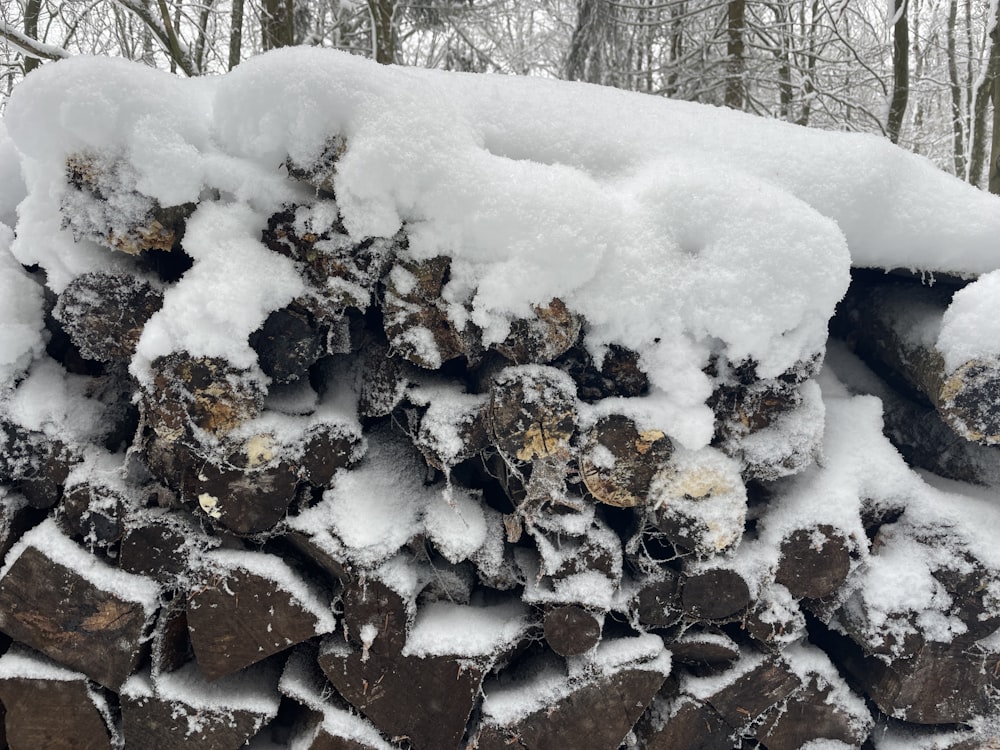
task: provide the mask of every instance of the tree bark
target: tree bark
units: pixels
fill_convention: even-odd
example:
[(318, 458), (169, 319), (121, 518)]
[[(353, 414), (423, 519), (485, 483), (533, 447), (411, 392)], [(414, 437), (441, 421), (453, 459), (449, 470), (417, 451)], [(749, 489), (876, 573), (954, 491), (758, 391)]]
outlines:
[(894, 14), (895, 12), (893, 51), (893, 87), (886, 127), (890, 140), (898, 144), (909, 96), (909, 45), (908, 0), (894, 0)]
[(239, 64), (241, 51), (243, 27), (244, 4), (244, 0), (233, 0), (233, 4), (231, 18), (229, 51), (228, 64), (228, 70), (232, 70)]
[(724, 102), (726, 106), (735, 109), (743, 109), (746, 96), (746, 87), (744, 79), (745, 67), (745, 42), (744, 37), (746, 0), (730, 0), (727, 7), (727, 73)]

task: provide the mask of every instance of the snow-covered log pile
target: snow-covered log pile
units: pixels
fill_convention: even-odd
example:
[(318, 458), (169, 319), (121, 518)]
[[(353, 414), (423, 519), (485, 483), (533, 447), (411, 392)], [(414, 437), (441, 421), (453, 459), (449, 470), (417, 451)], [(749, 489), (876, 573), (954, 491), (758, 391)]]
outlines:
[(9, 747), (320, 749), (689, 748), (974, 748), (1000, 741), (1000, 468), (996, 454), (1000, 433), (1000, 204), (878, 139), (812, 132), (737, 114), (586, 86), (384, 68), (339, 54), (297, 49), (250, 60), (228, 76), (187, 82), (119, 61), (75, 59), (33, 72), (10, 101), (0, 143), (0, 552), (1, 701)]

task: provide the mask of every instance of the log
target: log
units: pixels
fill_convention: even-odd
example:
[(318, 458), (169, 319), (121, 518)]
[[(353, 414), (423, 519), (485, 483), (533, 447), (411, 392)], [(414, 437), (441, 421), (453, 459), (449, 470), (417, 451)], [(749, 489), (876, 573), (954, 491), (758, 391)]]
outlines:
[(320, 650), (319, 663), (327, 677), (341, 695), (363, 714), (392, 742), (408, 740), (414, 748), (445, 748), (458, 747), (478, 698), (483, 677), (498, 660), (517, 645), (528, 631), (528, 611), (519, 604), (472, 607), (439, 602), (427, 606), (417, 615), (403, 651), (394, 655), (377, 647), (378, 638), (370, 632), (360, 650), (338, 636), (327, 639)]
[(152, 636), (151, 661), (151, 670), (153, 674), (161, 674), (176, 671), (192, 661), (194, 654), (188, 628), (186, 605), (186, 596), (174, 596), (174, 598), (165, 603), (160, 612)]
[(240, 675), (219, 680), (209, 684), (193, 662), (177, 671), (152, 675), (147, 672), (140, 672), (129, 679), (121, 689), (121, 715), (125, 742), (131, 747), (164, 750), (182, 750), (193, 745), (208, 750), (235, 750), (245, 745), (268, 722), (277, 716), (279, 704), (277, 692), (278, 670), (269, 667), (252, 668)]
[(658, 698), (653, 711), (647, 712), (637, 724), (636, 734), (644, 750), (731, 750), (736, 746), (732, 737), (734, 731), (709, 704), (686, 695), (682, 695), (670, 700)]
[(385, 742), (375, 727), (362, 717), (353, 712), (348, 705), (332, 689), (318, 665), (316, 649), (306, 646), (295, 650), (287, 661), (279, 683), (280, 693), (305, 708), (304, 714), (293, 728), (290, 746), (302, 750), (392, 750), (392, 746)]
[(680, 550), (693, 552), (697, 557), (708, 557), (731, 549), (742, 537), (746, 515), (747, 494), (738, 463), (713, 447), (696, 451), (676, 451), (669, 463), (659, 471), (651, 484), (644, 526), (654, 529)]
[(457, 357), (475, 353), (470, 336), (458, 328), (448, 315), (448, 305), (441, 297), (450, 269), (451, 259), (445, 255), (425, 260), (398, 260), (386, 276), (386, 288), (382, 306), (385, 333), (393, 351), (413, 364), (426, 369), (437, 369), (445, 362)]
[(687, 629), (675, 640), (669, 642), (668, 646), (673, 658), (678, 664), (685, 665), (689, 668), (710, 665), (728, 664), (736, 661), (741, 654), (739, 644), (717, 629)]
[(583, 321), (582, 317), (571, 312), (562, 300), (554, 298), (548, 304), (532, 306), (533, 317), (527, 318), (519, 318), (512, 321), (510, 331), (503, 341), (490, 346), (515, 364), (546, 364), (562, 355), (578, 341), (581, 332)]
[(327, 353), (328, 332), (301, 303), (294, 303), (270, 313), (260, 328), (250, 334), (249, 343), (258, 356), (258, 363), (262, 371), (276, 383), (280, 384), (294, 382), (305, 376), (311, 366)]
[(93, 480), (84, 475), (72, 475), (64, 486), (64, 496), (54, 516), (65, 534), (92, 552), (99, 552), (107, 558), (113, 559), (117, 556), (118, 546), (123, 534), (126, 513), (134, 506), (134, 499), (127, 496), (128, 490), (121, 482)]
[(363, 418), (374, 418), (388, 416), (403, 402), (407, 389), (414, 378), (414, 366), (403, 360), (392, 356), (388, 343), (375, 337), (363, 345), (358, 356), (358, 375), (360, 380), (358, 408), (358, 415)]
[(329, 598), (320, 591), (315, 591), (279, 558), (263, 553), (217, 550), (204, 555), (200, 581), (187, 596), (187, 621), (192, 644), (199, 667), (208, 680), (212, 681), (240, 670), (306, 640), (333, 631), (335, 624)]
[(491, 440), (498, 450), (511, 461), (529, 462), (536, 458), (542, 458), (554, 455), (569, 455), (570, 441), (576, 430), (576, 388), (572, 381), (561, 371), (545, 366), (528, 365), (505, 368), (493, 381), (488, 409), (488, 423)]
[(543, 633), (548, 646), (558, 654), (565, 657), (578, 655), (588, 652), (597, 646), (601, 639), (603, 617), (596, 616), (583, 607), (572, 605), (565, 605), (549, 609), (544, 616)]
[[(644, 636), (642, 640), (632, 639), (636, 650), (632, 651), (624, 642), (606, 641), (597, 649), (609, 654), (617, 647), (632, 658), (619, 658), (593, 673), (567, 677), (560, 684), (553, 673), (543, 669), (532, 679), (506, 686), (501, 691), (486, 685), (482, 720), (474, 735), (473, 746), (481, 750), (505, 750), (513, 746), (533, 750), (562, 747), (585, 747), (591, 750), (616, 750), (665, 681), (669, 668), (669, 659), (657, 654), (656, 641), (662, 654), (662, 643), (654, 636)], [(547, 681), (546, 689), (540, 693), (534, 681)]]
[(486, 396), (463, 393), (452, 388), (418, 386), (408, 390), (407, 397), (410, 402), (422, 408), (416, 428), (411, 431), (412, 441), (424, 457), (428, 465), (447, 474), (460, 463), (480, 454), (488, 448), (489, 442), (486, 420)]
[(237, 369), (224, 359), (212, 357), (195, 357), (179, 352), (152, 361), (153, 380), (150, 387), (143, 388), (141, 392), (142, 417), (160, 438), (171, 441), (190, 435), (195, 428), (216, 437), (221, 437), (260, 413), (265, 393), (262, 383), (249, 372)]
[(111, 568), (92, 557), (64, 536), (50, 518), (27, 533), (8, 555), (6, 571), (0, 581), (0, 629), (15, 639), (80, 672), (106, 687), (116, 691), (142, 659), (148, 633), (159, 605), (159, 587), (148, 579)]
[(647, 503), (650, 485), (654, 477), (667, 462), (673, 453), (673, 443), (659, 430), (640, 431), (632, 420), (622, 415), (612, 415), (601, 419), (582, 436), (579, 462), (584, 484), (588, 490), (599, 502), (616, 507), (633, 507)]
[(852, 548), (841, 532), (828, 524), (821, 524), (813, 528), (795, 530), (785, 535), (780, 544), (780, 557), (774, 581), (786, 587), (793, 596), (800, 598), (820, 599), (831, 596), (839, 590), (846, 580), (852, 565)]
[(405, 645), (408, 630), (414, 616), (415, 602), (407, 599), (377, 578), (369, 576), (351, 581), (345, 587), (343, 594), (343, 626), (345, 637), (353, 644), (390, 658), (400, 653)]
[(121, 569), (127, 572), (152, 578), (167, 588), (176, 589), (185, 583), (185, 576), (193, 567), (193, 557), (218, 545), (218, 540), (208, 536), (190, 515), (165, 508), (143, 509), (128, 516), (121, 542), (118, 563)]
[(306, 182), (316, 190), (318, 196), (322, 198), (334, 199), (335, 195), (334, 186), (336, 166), (339, 159), (346, 153), (348, 146), (346, 138), (342, 135), (337, 134), (328, 138), (319, 156), (314, 160), (308, 163), (301, 163), (289, 157), (285, 163), (289, 176)]
[(185, 222), (196, 207), (191, 203), (163, 208), (157, 201), (142, 194), (135, 187), (137, 178), (132, 168), (124, 161), (104, 161), (97, 157), (85, 154), (73, 154), (66, 161), (66, 180), (73, 189), (66, 193), (60, 208), (65, 224), (71, 228), (76, 239), (86, 238), (133, 256), (152, 249), (167, 252), (179, 247), (184, 231)]
[(90, 683), (84, 674), (67, 669), (23, 647), (15, 647), (0, 658), (0, 701), (5, 709), (6, 746), (14, 750), (41, 748), (48, 750), (113, 750), (119, 746), (119, 738), (106, 697)]
[(715, 567), (684, 575), (681, 586), (681, 606), (686, 617), (694, 620), (719, 622), (736, 618), (751, 604), (750, 590), (746, 581), (736, 570), (719, 567)]
[(41, 513), (36, 509), (30, 507), (23, 496), (6, 488), (0, 486), (0, 560), (4, 559), (11, 548), (30, 528), (42, 520)]
[(146, 323), (163, 305), (163, 293), (144, 279), (130, 274), (93, 272), (76, 277), (59, 296), (53, 314), (83, 356), (96, 361), (128, 364), (135, 353), (139, 338)]
[(843, 301), (836, 330), (847, 339), (852, 348), (878, 371), (889, 372), (900, 382), (927, 399), (938, 411), (951, 429), (964, 439), (987, 445), (1000, 445), (1000, 413), (992, 406), (1000, 396), (1000, 355), (980, 360), (976, 359), (948, 368), (935, 345), (942, 318), (951, 300), (951, 290), (939, 287), (928, 288), (917, 284), (899, 283), (872, 284), (856, 281)]
[(41, 510), (50, 509), (58, 503), (62, 496), (62, 488), (72, 468), (80, 459), (76, 451), (57, 439), (52, 439), (40, 432), (28, 430), (6, 419), (0, 418), (0, 484), (7, 485), (24, 497), (29, 506)]
[(580, 400), (591, 403), (612, 397), (635, 398), (647, 395), (649, 388), (648, 375), (640, 368), (639, 353), (612, 343), (605, 353), (600, 363), (596, 363), (589, 352), (582, 347), (574, 346), (550, 364), (567, 373), (577, 385)]
[(648, 627), (660, 628), (672, 626), (679, 621), (683, 614), (680, 602), (681, 575), (668, 568), (659, 568), (655, 578), (651, 575), (646, 578), (632, 601), (631, 608), (639, 623)]

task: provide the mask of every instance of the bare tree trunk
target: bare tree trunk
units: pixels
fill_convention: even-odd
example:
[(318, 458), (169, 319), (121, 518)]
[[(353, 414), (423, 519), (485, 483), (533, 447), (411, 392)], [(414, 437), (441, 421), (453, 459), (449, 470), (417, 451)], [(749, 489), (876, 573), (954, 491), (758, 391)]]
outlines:
[(724, 98), (725, 106), (735, 109), (743, 109), (745, 100), (746, 88), (744, 77), (745, 69), (745, 47), (744, 38), (746, 1), (742, 0), (730, 0), (727, 6), (727, 74)]
[(594, 83), (605, 83), (605, 54), (608, 34), (603, 0), (579, 0), (577, 22), (570, 43), (566, 64), (566, 79)]
[(893, 87), (887, 122), (887, 132), (892, 143), (898, 143), (908, 101), (909, 87), (909, 49), (908, 0), (894, 0), (895, 21), (894, 26), (893, 61)]
[[(41, 0), (28, 0), (24, 13), (24, 30), (26, 35), (32, 39), (38, 41), (38, 26), (41, 4)], [(40, 65), (41, 61), (37, 58), (24, 55), (23, 60), (24, 70), (26, 75)]]
[[(997, 39), (1000, 34), (1000, 6), (998, 6), (997, 17), (992, 20), (993, 26), (990, 32), (989, 52), (987, 69), (976, 89), (973, 118), (973, 136), (970, 157), (969, 182), (974, 185), (978, 185), (981, 179), (986, 153), (986, 115), (992, 93), (994, 104), (994, 120), (996, 114), (995, 85), (1000, 69), (1000, 44)], [(997, 142), (998, 134), (994, 126), (991, 161), (988, 173), (992, 185), (997, 168), (996, 161), (999, 156)]]
[(194, 50), (195, 65), (201, 71), (204, 67), (204, 57), (207, 41), (207, 27), (210, 16), (215, 0), (203, 0), (204, 3), (199, 14), (199, 28)]
[(397, 45), (397, 36), (394, 20), (396, 0), (368, 0), (368, 5), (371, 17), (372, 25), (373, 57), (379, 64), (392, 64), (396, 61)]
[(228, 65), (228, 70), (232, 70), (239, 64), (241, 52), (243, 27), (244, 0), (233, 0)]
[(294, 45), (294, 0), (263, 0), (263, 14), (261, 26), (263, 47), (264, 51)]
[(951, 99), (952, 132), (953, 150), (953, 163), (956, 176), (963, 177), (965, 173), (965, 147), (964, 143), (961, 84), (959, 80), (956, 53), (956, 46), (955, 29), (957, 22), (958, 0), (950, 0), (948, 21), (946, 25), (947, 61)]

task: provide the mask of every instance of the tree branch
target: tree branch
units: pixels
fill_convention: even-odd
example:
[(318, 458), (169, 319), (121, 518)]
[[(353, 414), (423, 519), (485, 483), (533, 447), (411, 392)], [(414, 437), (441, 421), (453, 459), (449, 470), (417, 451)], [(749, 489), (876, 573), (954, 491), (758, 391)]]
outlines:
[(5, 22), (0, 20), (0, 38), (2, 38), (22, 56), (42, 60), (56, 60), (69, 58), (73, 54), (63, 48), (43, 43), (30, 38)]

